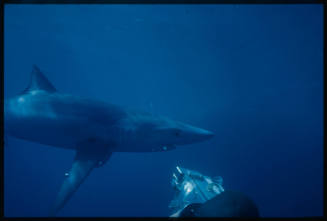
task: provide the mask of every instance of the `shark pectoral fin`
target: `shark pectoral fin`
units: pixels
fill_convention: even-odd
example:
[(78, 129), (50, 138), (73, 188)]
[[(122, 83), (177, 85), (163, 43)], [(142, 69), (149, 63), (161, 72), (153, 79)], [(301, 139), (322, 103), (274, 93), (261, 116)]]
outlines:
[(107, 160), (110, 156), (112, 152), (106, 148), (102, 148), (101, 151), (96, 151), (96, 153), (90, 151), (91, 148), (87, 149), (82, 148), (77, 150), (76, 154), (71, 170), (65, 174), (65, 179), (58, 194), (53, 208), (51, 209), (50, 216), (54, 216), (66, 203), (69, 200), (80, 185), (90, 173), (94, 167), (98, 167), (103, 164), (104, 160)]

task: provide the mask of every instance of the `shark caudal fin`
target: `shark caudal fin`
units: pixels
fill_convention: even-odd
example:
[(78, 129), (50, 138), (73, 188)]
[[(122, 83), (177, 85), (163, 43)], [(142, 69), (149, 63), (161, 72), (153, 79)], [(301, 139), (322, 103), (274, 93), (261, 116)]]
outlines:
[(36, 90), (41, 90), (46, 91), (50, 93), (56, 92), (57, 91), (53, 85), (50, 82), (44, 75), (36, 65), (33, 65), (33, 70), (32, 68), (31, 76), (29, 84), (25, 90), (21, 93), (25, 93)]
[(100, 148), (92, 146), (84, 147), (82, 146), (77, 150), (73, 164), (71, 170), (67, 173), (65, 173), (65, 179), (57, 196), (55, 203), (50, 212), (50, 216), (55, 216), (60, 209), (64, 207), (64, 206), (74, 193), (87, 177), (91, 172), (93, 168), (101, 166), (108, 160), (112, 153), (108, 147), (102, 147)]

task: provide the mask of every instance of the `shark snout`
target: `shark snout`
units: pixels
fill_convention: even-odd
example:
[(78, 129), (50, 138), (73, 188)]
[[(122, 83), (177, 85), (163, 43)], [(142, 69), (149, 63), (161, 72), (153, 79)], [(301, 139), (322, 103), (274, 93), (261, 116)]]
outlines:
[(183, 142), (184, 144), (188, 144), (200, 142), (207, 140), (213, 137), (214, 135), (214, 133), (208, 130), (207, 130), (189, 125), (184, 125), (184, 129), (183, 131), (184, 137)]
[(196, 136), (199, 136), (205, 139), (209, 139), (213, 137), (214, 135), (214, 133), (210, 131), (203, 129), (200, 128), (196, 133)]
[(207, 130), (200, 128), (196, 128), (193, 132), (193, 137), (198, 141), (204, 141), (209, 139), (213, 137), (214, 135), (214, 133), (208, 130)]

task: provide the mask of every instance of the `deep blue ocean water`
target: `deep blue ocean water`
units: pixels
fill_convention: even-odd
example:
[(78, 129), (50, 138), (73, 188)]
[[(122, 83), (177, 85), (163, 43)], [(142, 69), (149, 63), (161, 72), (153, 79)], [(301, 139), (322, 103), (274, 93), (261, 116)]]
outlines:
[[(170, 216), (168, 205), (173, 196), (173, 190), (170, 184), (173, 170), (176, 165), (198, 171), (209, 176), (223, 176), (224, 188), (243, 192), (255, 201), (262, 217), (321, 216), (323, 211), (323, 5), (299, 5), (5, 5), (5, 69), (4, 83), (5, 99), (21, 92), (28, 84), (33, 63), (38, 65), (58, 91), (152, 112), (213, 131), (216, 137), (205, 142), (181, 147), (169, 152), (143, 153), (114, 153), (106, 165), (93, 171), (58, 216)], [(71, 166), (75, 152), (6, 137), (4, 171), (4, 196), (5, 216), (47, 216), (66, 172)]]

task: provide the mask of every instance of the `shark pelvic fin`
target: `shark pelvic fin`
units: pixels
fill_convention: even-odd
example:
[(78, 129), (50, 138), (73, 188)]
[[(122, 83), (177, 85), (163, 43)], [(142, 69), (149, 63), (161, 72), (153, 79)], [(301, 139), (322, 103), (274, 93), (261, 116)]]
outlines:
[(25, 93), (26, 93), (30, 91), (39, 90), (48, 91), (46, 92), (52, 93), (57, 91), (55, 88), (40, 70), (36, 65), (33, 65), (33, 69), (32, 69), (30, 81), (28, 87), (22, 92)]
[(50, 212), (50, 216), (55, 216), (58, 211), (64, 206), (74, 193), (87, 177), (95, 167), (98, 167), (103, 165), (106, 160), (111, 156), (112, 152), (107, 148), (102, 147), (100, 148), (89, 146), (89, 148), (82, 147), (77, 150), (73, 164), (71, 170), (65, 174), (65, 179), (58, 194), (54, 205)]

